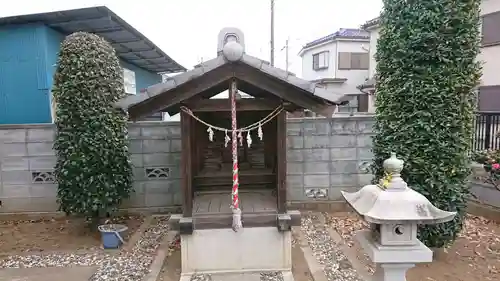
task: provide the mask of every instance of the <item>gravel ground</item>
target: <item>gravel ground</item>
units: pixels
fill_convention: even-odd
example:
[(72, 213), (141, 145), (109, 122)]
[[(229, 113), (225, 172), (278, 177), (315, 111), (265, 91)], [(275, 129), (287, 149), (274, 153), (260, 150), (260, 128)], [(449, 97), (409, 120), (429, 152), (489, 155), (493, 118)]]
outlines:
[[(249, 273), (251, 276), (251, 278), (245, 278), (245, 273), (240, 276), (244, 280), (258, 280), (258, 279), (254, 277), (260, 277), (260, 281), (282, 281), (284, 280), (283, 275), (281, 271), (277, 271), (279, 272), (269, 272), (253, 273)], [(211, 281), (213, 280), (212, 275), (208, 274), (193, 274), (191, 277), (190, 281)], [(238, 274), (235, 274), (236, 275), (230, 278), (234, 279), (237, 278)], [(219, 280), (218, 279), (215, 275), (214, 278), (215, 280)], [(224, 280), (231, 280), (226, 278), (222, 279)]]
[(312, 215), (305, 215), (302, 219), (301, 229), (315, 257), (323, 269), (328, 281), (363, 281), (358, 275), (347, 258), (332, 239), (325, 225), (321, 224), (317, 217)]
[(157, 217), (151, 224), (142, 235), (131, 250), (127, 252), (123, 252), (116, 256), (104, 253), (80, 254), (82, 255), (72, 254), (58, 254), (19, 256), (10, 256), (0, 261), (0, 269), (5, 268), (21, 268), (44, 267), (92, 266), (99, 266), (97, 272), (91, 277), (89, 281), (140, 281), (149, 272), (149, 268), (155, 256), (156, 251), (168, 231), (168, 217)]
[(283, 275), (281, 271), (277, 271), (279, 272), (264, 272), (260, 274), (260, 281), (282, 281), (284, 280)]
[(211, 275), (209, 274), (193, 274), (190, 279), (190, 281), (212, 281)]

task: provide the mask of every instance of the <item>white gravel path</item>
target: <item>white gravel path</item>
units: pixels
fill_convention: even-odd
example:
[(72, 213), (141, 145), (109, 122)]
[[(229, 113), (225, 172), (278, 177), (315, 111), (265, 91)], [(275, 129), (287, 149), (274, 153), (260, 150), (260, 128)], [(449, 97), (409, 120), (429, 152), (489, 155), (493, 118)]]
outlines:
[(364, 281), (357, 273), (348, 259), (342, 251), (340, 246), (335, 243), (332, 239), (326, 225), (320, 222), (320, 221), (316, 215), (304, 215), (302, 218), (301, 229), (308, 243), (310, 248), (319, 264), (323, 267), (323, 270), (328, 281)]

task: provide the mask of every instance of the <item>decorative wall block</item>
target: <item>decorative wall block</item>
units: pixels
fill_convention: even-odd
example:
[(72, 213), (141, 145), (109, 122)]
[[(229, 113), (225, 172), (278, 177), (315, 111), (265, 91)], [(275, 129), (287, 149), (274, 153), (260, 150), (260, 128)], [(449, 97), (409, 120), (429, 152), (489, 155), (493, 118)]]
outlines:
[(55, 179), (54, 172), (50, 171), (36, 171), (32, 172), (32, 182), (35, 183), (55, 183)]
[(154, 168), (147, 168), (145, 169), (146, 177), (149, 179), (166, 179), (170, 177), (170, 168), (166, 167), (156, 167)]
[(307, 198), (318, 199), (326, 199), (328, 196), (328, 189), (324, 188), (313, 188), (311, 189), (306, 189), (305, 194)]

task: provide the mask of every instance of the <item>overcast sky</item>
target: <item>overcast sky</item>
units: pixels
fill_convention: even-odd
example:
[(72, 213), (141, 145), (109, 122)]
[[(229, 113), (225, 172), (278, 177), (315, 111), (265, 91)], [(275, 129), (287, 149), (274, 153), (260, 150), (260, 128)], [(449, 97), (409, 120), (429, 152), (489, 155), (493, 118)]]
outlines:
[[(216, 57), (217, 35), (221, 28), (231, 26), (240, 28), (245, 35), (246, 51), (250, 54), (266, 60), (270, 59), (270, 0), (141, 0), (137, 1), (115, 0), (14, 0), (0, 9), (0, 17), (103, 5), (108, 7), (151, 40), (175, 60), (189, 69), (198, 63), (202, 58), (206, 60)], [(290, 70), (301, 76), (301, 61), (297, 54), (304, 43), (332, 33), (343, 26), (356, 28), (366, 21), (378, 16), (383, 0), (275, 0), (275, 65), (285, 69), (285, 54), (284, 47), (286, 39), (290, 37)]]

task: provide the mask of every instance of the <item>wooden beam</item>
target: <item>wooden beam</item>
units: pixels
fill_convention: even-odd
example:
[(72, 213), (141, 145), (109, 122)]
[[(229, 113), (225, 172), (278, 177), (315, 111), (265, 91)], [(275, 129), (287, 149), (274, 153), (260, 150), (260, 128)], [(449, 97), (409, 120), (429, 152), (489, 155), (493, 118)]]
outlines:
[(186, 112), (181, 112), (181, 146), (182, 150), (181, 155), (181, 177), (182, 183), (183, 205), (183, 216), (186, 218), (192, 217), (193, 199), (193, 193), (192, 184), (193, 180), (192, 165), (191, 143), (192, 133), (192, 118)]
[[(226, 111), (230, 111), (231, 109), (230, 105), (226, 99), (202, 99), (187, 103), (186, 105), (191, 111), (196, 112), (207, 112)], [(242, 99), (237, 101), (237, 111), (253, 111), (268, 110), (272, 110), (276, 109), (280, 104), (266, 99)]]
[(230, 79), (234, 76), (233, 65), (227, 64), (206, 73), (167, 91), (138, 104), (131, 106), (128, 110), (131, 119), (135, 120), (178, 104), (200, 93), (205, 92), (213, 88), (219, 87), (220, 84)]
[(282, 111), (277, 117), (277, 132), (276, 136), (277, 140), (277, 145), (276, 149), (277, 157), (277, 197), (278, 213), (281, 214), (286, 213), (286, 204), (287, 200), (286, 196), (287, 192), (286, 188), (286, 172), (287, 168), (286, 157), (287, 148), (286, 139), (287, 138), (286, 133), (286, 112)]

